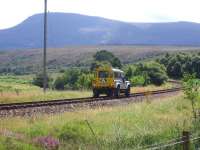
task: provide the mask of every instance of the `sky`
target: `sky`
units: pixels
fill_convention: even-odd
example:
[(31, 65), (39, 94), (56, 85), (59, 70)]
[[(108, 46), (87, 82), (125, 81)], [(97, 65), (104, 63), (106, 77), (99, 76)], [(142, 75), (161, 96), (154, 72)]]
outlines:
[[(183, 21), (187, 21), (196, 22), (200, 23), (200, 0), (48, 0), (48, 12), (66, 12), (75, 13), (93, 16), (98, 16), (106, 18), (111, 19), (129, 22), (162, 22)], [(28, 17), (38, 13), (42, 13), (44, 5), (44, 0), (0, 0), (0, 29), (8, 28), (16, 25), (20, 23)]]

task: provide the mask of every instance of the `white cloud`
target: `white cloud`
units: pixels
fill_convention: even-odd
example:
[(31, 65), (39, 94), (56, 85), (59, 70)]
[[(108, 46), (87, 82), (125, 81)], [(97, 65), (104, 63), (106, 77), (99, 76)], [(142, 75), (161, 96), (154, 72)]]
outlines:
[[(125, 21), (132, 22), (149, 22), (172, 21), (187, 21), (200, 22), (199, 10), (200, 2), (199, 0), (48, 0), (48, 5), (49, 11), (60, 12), (68, 12), (77, 13), (96, 16), (101, 16), (107, 18)], [(44, 0), (0, 0), (0, 28), (4, 28), (13, 26), (21, 22), (21, 21), (34, 14), (43, 12), (43, 8)]]

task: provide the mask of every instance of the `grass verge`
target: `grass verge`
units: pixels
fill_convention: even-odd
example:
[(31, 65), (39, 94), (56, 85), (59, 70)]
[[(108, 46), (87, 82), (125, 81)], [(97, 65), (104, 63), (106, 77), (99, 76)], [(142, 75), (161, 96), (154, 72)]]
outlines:
[[(182, 95), (179, 95), (150, 102), (149, 100), (146, 102), (136, 104), (132, 104), (124, 106), (108, 107), (102, 107), (95, 109), (88, 109), (75, 112), (68, 112), (58, 115), (47, 116), (47, 115), (35, 116), (31, 118), (13, 118), (1, 119), (0, 126), (0, 130), (6, 130), (23, 135), (26, 139), (30, 139), (29, 144), (34, 148), (40, 149), (42, 146), (35, 146), (34, 139), (43, 136), (50, 136), (60, 141), (59, 149), (125, 149), (132, 149), (169, 140), (176, 137), (181, 136), (181, 132), (184, 130), (193, 130), (197, 133), (199, 130), (193, 128), (191, 117), (192, 116), (189, 101), (185, 100)], [(0, 140), (4, 146), (7, 144), (4, 140)], [(27, 142), (21, 142), (26, 145), (23, 146), (26, 147)]]

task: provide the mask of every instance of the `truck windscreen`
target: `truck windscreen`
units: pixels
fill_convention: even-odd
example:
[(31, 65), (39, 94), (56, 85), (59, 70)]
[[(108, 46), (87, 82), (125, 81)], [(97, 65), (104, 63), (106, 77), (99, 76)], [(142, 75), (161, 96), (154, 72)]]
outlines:
[(109, 77), (109, 73), (106, 71), (100, 71), (98, 75), (99, 78), (108, 78)]

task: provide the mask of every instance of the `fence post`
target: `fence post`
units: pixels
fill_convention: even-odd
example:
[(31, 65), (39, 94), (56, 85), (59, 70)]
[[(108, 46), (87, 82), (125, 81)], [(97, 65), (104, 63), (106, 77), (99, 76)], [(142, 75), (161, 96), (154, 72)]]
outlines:
[(183, 131), (182, 136), (183, 146), (183, 150), (189, 150), (190, 146), (190, 133), (187, 131)]

